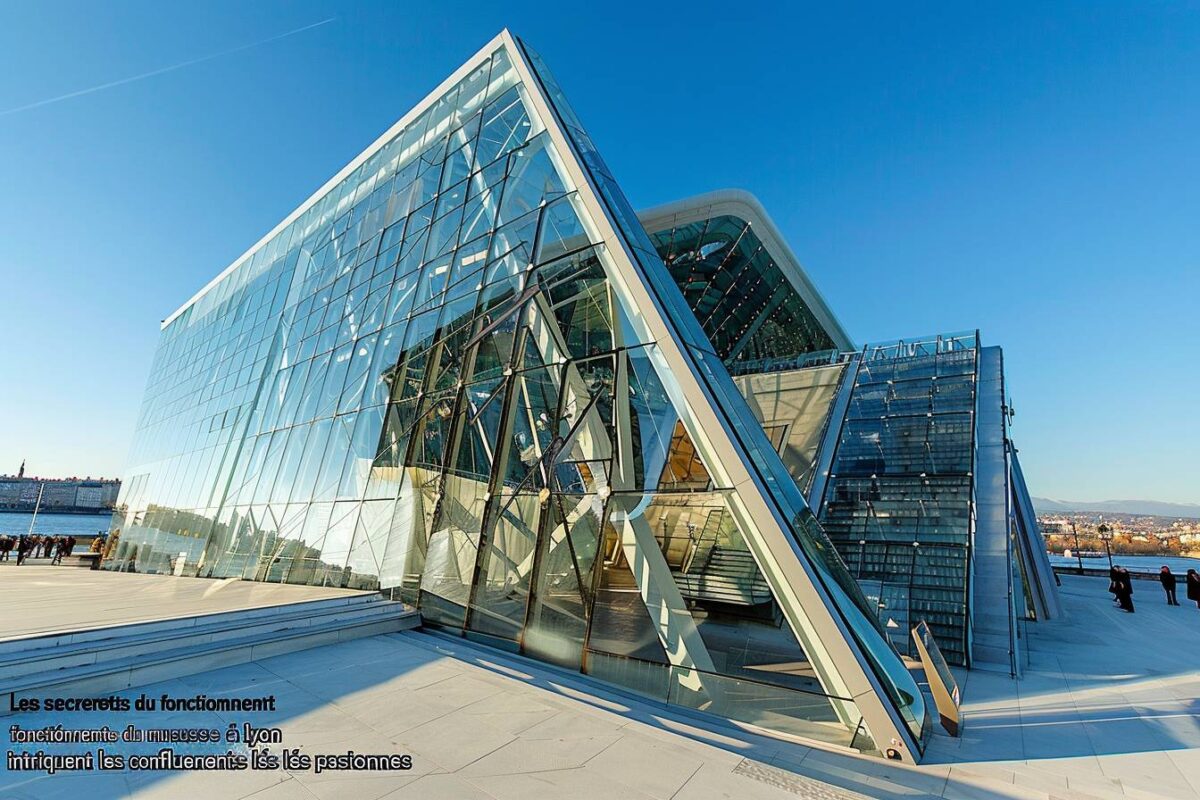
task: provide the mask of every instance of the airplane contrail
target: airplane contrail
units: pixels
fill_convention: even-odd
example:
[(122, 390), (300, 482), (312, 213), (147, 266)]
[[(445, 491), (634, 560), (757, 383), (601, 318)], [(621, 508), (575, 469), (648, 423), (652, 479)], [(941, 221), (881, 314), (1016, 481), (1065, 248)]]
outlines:
[(45, 106), (81, 96), (142, 80), (253, 48), (272, 43), (327, 24), (336, 21), (337, 17), (331, 17), (320, 21), (264, 39), (225, 50), (195, 58), (140, 74), (97, 85), (1, 111), (0, 117)]

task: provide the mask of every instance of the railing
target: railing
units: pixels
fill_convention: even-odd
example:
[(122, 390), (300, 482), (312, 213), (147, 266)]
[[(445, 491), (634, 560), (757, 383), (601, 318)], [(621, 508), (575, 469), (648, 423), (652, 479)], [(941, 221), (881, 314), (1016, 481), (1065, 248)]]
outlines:
[(825, 366), (841, 363), (849, 359), (853, 354), (834, 349), (830, 349), (784, 357), (752, 359), (731, 362), (726, 366), (731, 375), (759, 374), (795, 370), (819, 366)]
[(870, 343), (857, 351), (825, 350), (784, 357), (752, 359), (731, 362), (725, 366), (731, 375), (759, 374), (794, 370), (843, 363), (855, 357), (861, 357), (863, 361), (905, 358), (971, 351), (979, 347), (979, 331), (966, 331)]
[[(1062, 564), (1052, 562), (1051, 567), (1056, 574), (1079, 575), (1091, 577), (1109, 577), (1109, 566), (1085, 565), (1081, 569), (1076, 563)], [(1158, 567), (1152, 568), (1140, 569), (1135, 566), (1126, 566), (1120, 563), (1119, 557), (1114, 556), (1114, 564), (1125, 566), (1132, 578), (1159, 582), (1159, 571)], [(1172, 574), (1177, 578), (1177, 584), (1182, 585), (1185, 580), (1185, 572), (1172, 569)]]
[(973, 350), (979, 347), (979, 333), (975, 330), (873, 343), (865, 345), (862, 350), (865, 360), (888, 359), (903, 358)]
[(649, 661), (635, 657), (588, 648), (585, 654), (586, 672), (593, 677), (619, 686), (666, 705), (700, 711), (775, 732), (869, 752), (877, 751), (853, 700), (820, 692), (783, 686), (740, 675), (735, 676), (699, 669)]

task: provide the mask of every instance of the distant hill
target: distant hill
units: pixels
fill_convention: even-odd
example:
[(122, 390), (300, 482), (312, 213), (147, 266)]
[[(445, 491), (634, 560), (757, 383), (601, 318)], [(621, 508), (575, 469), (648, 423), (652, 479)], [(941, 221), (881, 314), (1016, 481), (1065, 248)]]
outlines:
[(1032, 497), (1035, 511), (1039, 513), (1055, 513), (1088, 512), (1190, 518), (1200, 519), (1200, 504), (1183, 504), (1144, 500), (1069, 501)]

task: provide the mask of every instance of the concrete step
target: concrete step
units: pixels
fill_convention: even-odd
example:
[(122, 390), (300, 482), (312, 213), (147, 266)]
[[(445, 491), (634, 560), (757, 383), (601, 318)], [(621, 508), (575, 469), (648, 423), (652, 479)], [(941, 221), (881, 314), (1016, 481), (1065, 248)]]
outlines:
[(362, 600), (349, 603), (325, 601), (289, 605), (151, 623), (128, 625), (105, 629), (106, 636), (82, 641), (63, 641), (63, 636), (41, 637), (40, 646), (29, 646), (32, 642), (22, 642), (27, 646), (6, 650), (0, 649), (0, 674), (8, 678), (99, 662), (122, 655), (147, 655), (163, 650), (175, 649), (190, 644), (212, 643), (282, 630), (309, 627), (344, 620), (358, 621), (372, 614), (390, 614), (394, 609), (375, 595), (366, 595)]
[(992, 647), (1000, 649), (1007, 653), (1009, 648), (1010, 642), (1009, 636), (1006, 634), (974, 631), (973, 636), (974, 648), (985, 647)]
[(974, 668), (997, 670), (1008, 672), (1011, 668), (1011, 659), (1006, 645), (1002, 648), (975, 643), (972, 650)]
[(974, 618), (974, 629), (977, 634), (981, 632), (1002, 633), (1007, 638), (1010, 628), (1010, 621), (1008, 616), (1002, 613), (994, 613), (977, 609)]
[(382, 600), (378, 594), (364, 593), (286, 604), (265, 606), (212, 613), (153, 619), (141, 622), (89, 627), (83, 625), (64, 630), (35, 633), (0, 640), (0, 660), (16, 652), (46, 651), (79, 643), (97, 643), (112, 639), (122, 639), (134, 636), (147, 636), (163, 632), (175, 633), (184, 628), (227, 623), (234, 620), (241, 625), (253, 620), (320, 613), (330, 609), (378, 603)]
[(104, 693), (332, 643), (419, 627), (421, 617), (413, 610), (375, 595), (363, 595), (128, 625), (0, 642), (0, 692), (11, 695), (10, 703), (0, 702), (0, 716), (22, 697), (59, 693)]
[(99, 568), (100, 557), (100, 553), (83, 552), (85, 553), (75, 553), (69, 556), (64, 556), (58, 566), (76, 567), (80, 567), (92, 570)]

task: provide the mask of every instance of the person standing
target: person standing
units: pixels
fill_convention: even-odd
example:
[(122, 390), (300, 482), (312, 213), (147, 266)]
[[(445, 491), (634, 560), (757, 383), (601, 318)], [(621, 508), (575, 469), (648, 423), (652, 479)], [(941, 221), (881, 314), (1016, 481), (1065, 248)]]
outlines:
[(1163, 565), (1160, 570), (1159, 578), (1166, 595), (1168, 605), (1178, 606), (1179, 604), (1176, 598), (1176, 592), (1177, 580), (1167, 565)]
[(17, 566), (23, 565), (27, 557), (32, 544), (28, 536), (22, 534), (18, 539), (16, 548), (17, 550)]
[(1116, 582), (1116, 595), (1118, 602), (1120, 608), (1129, 613), (1134, 613), (1134, 607), (1132, 599), (1133, 590), (1131, 576), (1127, 569), (1121, 567), (1117, 567), (1118, 575)]
[(1198, 607), (1200, 607), (1200, 574), (1194, 569), (1188, 569), (1186, 576), (1186, 593), (1189, 600), (1195, 601)]

